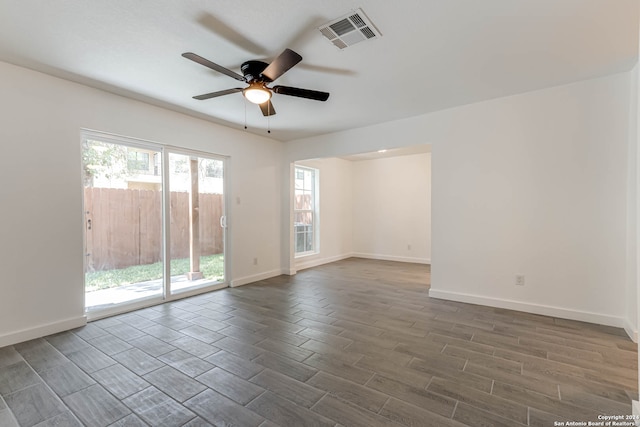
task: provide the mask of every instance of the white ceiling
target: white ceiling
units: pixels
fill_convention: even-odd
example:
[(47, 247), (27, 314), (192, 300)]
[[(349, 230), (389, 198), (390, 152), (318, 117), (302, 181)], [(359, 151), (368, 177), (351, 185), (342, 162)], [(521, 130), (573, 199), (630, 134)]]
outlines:
[[(245, 118), (250, 131), (284, 141), (427, 113), (455, 106), (630, 70), (638, 58), (638, 0), (358, 0), (329, 0), (315, 1), (271, 0), (259, 2), (245, 0), (0, 0), (0, 60), (23, 66), (156, 104), (242, 130)], [(332, 92), (326, 103), (274, 94), (273, 102), (277, 113), (267, 122), (256, 105), (248, 104), (239, 93), (204, 101), (193, 100), (191, 96), (238, 86), (238, 82), (181, 57), (181, 53), (191, 51), (239, 73), (240, 64), (249, 59), (271, 60), (287, 47), (302, 55), (304, 61), (277, 80), (279, 84)], [(316, 27), (361, 7), (382, 33), (381, 39), (364, 42), (341, 51), (325, 40)], [(265, 133), (269, 124), (273, 133)]]

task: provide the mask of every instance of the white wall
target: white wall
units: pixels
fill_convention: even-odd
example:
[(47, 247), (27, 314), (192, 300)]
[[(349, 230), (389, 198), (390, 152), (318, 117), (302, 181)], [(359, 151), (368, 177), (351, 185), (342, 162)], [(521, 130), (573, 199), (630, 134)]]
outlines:
[(431, 257), (431, 153), (417, 154), (359, 161), (353, 161), (353, 246), (354, 256), (370, 258), (422, 263), (430, 263)]
[[(0, 269), (2, 276), (0, 287), (0, 346), (64, 329), (84, 323), (82, 207), (81, 184), (80, 128), (87, 128), (230, 156), (231, 194), (230, 218), (232, 277), (236, 285), (281, 272), (280, 242), (282, 143), (221, 126), (5, 63), (0, 63), (0, 141), (2, 148), (0, 159)], [(258, 266), (252, 265), (254, 256), (260, 259)]]
[(638, 109), (638, 69), (637, 65), (629, 74), (630, 81), (629, 114), (628, 147), (627, 162), (627, 260), (627, 269), (626, 284), (627, 290), (626, 309), (626, 319), (625, 328), (632, 338), (637, 342), (638, 320), (637, 306), (638, 268), (637, 262), (638, 258), (638, 188), (638, 176), (637, 169), (639, 153), (637, 149), (638, 143), (637, 121)]
[[(284, 152), (280, 143), (0, 62), (0, 142), (4, 151), (0, 159), (0, 242), (1, 295), (0, 300), (0, 346), (75, 325), (83, 321), (81, 184), (79, 131), (83, 127), (231, 156), (231, 238), (232, 277), (237, 285), (288, 270), (291, 237), (288, 212), (289, 164), (295, 160), (343, 155), (425, 143), (433, 144), (432, 197), (432, 295), (622, 326), (633, 309), (628, 281), (628, 227), (629, 165), (627, 161), (630, 78), (627, 73), (499, 99), (412, 118), (288, 143)], [(513, 286), (514, 274), (526, 274), (525, 287)]]
[[(466, 301), (618, 326), (624, 326), (626, 319), (628, 290), (626, 285), (627, 177), (629, 73), (606, 77), (479, 103), (393, 122), (291, 142), (286, 145), (286, 160), (335, 156), (424, 143), (432, 143), (432, 296)], [(514, 286), (515, 274), (525, 274), (525, 287)]]
[[(627, 307), (629, 322), (633, 321), (633, 311), (635, 311), (635, 339), (639, 342), (638, 360), (640, 364), (640, 343), (638, 337), (638, 333), (640, 317), (640, 278), (638, 274), (640, 270), (640, 254), (638, 247), (640, 240), (640, 228), (638, 224), (640, 209), (640, 173), (638, 173), (638, 165), (640, 165), (640, 151), (638, 147), (640, 143), (640, 110), (639, 106), (640, 94), (640, 72), (639, 67), (637, 63), (630, 74), (631, 82), (629, 133), (629, 155), (631, 156), (635, 153), (634, 160), (629, 159), (629, 169), (628, 176), (631, 181), (635, 172), (635, 183), (630, 183), (629, 198), (629, 203), (634, 205), (628, 209), (629, 216), (635, 214), (635, 218), (627, 220), (635, 227), (635, 234), (632, 225), (627, 233), (636, 241), (628, 244), (628, 258), (632, 258), (635, 251), (635, 260), (627, 259), (634, 266), (628, 266), (628, 287), (630, 287)], [(640, 401), (632, 400), (632, 411), (634, 415), (640, 416)], [(635, 291), (635, 298), (633, 298), (633, 287)], [(634, 310), (633, 304), (634, 300), (636, 305)], [(632, 282), (635, 278), (635, 287)], [(640, 385), (640, 375), (638, 379)]]
[(337, 158), (329, 158), (327, 159), (316, 159), (297, 162), (297, 164), (314, 168), (319, 170), (319, 213), (320, 235), (319, 252), (313, 255), (300, 257), (295, 259), (295, 268), (298, 270), (350, 257), (353, 251), (352, 242), (352, 162)]

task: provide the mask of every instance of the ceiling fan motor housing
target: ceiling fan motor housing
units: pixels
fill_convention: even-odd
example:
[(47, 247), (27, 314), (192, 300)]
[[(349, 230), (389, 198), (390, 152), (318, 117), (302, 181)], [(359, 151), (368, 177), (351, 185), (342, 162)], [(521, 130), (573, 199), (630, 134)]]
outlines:
[(243, 74), (248, 82), (254, 81), (271, 82), (272, 80), (265, 76), (261, 74), (264, 70), (269, 64), (261, 61), (253, 60), (244, 62), (241, 66), (241, 70)]

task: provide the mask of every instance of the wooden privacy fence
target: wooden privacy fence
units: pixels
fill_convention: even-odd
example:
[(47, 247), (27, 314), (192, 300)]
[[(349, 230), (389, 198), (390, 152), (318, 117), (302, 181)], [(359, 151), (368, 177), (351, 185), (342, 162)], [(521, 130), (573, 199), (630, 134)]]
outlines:
[[(160, 191), (130, 189), (118, 189), (88, 187), (84, 189), (86, 238), (87, 271), (106, 270), (131, 266), (155, 263), (162, 259), (162, 195)], [(199, 229), (201, 256), (223, 253), (223, 231), (219, 224), (223, 209), (223, 194), (199, 194)], [(170, 251), (172, 259), (189, 257), (189, 205), (187, 192), (170, 192)]]

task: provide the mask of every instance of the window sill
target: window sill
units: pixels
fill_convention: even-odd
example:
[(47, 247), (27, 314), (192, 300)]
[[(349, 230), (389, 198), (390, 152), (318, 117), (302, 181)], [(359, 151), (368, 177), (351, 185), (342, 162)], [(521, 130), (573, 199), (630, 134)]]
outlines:
[(294, 255), (294, 259), (297, 259), (309, 257), (316, 255), (319, 255), (319, 251), (315, 251), (311, 252), (307, 252), (296, 254)]

